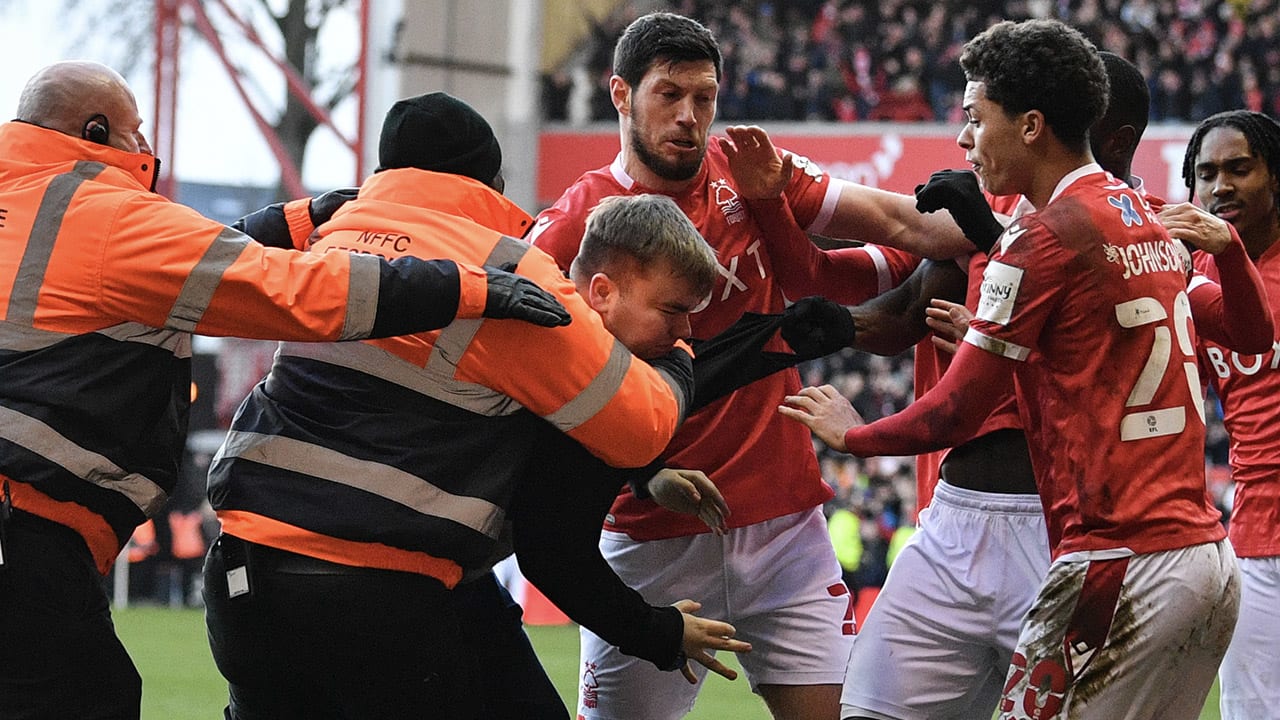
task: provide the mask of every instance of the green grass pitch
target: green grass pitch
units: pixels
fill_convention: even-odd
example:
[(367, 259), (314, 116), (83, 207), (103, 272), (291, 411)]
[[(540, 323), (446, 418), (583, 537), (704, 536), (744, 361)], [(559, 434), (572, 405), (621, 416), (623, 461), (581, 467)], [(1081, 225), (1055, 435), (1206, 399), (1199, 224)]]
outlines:
[[(143, 699), (142, 720), (210, 720), (221, 716), (226, 697), (225, 685), (214, 665), (208, 649), (202, 615), (199, 610), (176, 610), (164, 608), (135, 607), (115, 610), (113, 614), (118, 632), (134, 659), (143, 678)], [(709, 679), (688, 720), (770, 720), (763, 702), (751, 693), (743, 676), (732, 683), (716, 676)], [(577, 660), (577, 626), (528, 627), (530, 636), (545, 667), (571, 709), (576, 699)], [(1218, 720), (1216, 685), (1201, 716), (1201, 720)]]

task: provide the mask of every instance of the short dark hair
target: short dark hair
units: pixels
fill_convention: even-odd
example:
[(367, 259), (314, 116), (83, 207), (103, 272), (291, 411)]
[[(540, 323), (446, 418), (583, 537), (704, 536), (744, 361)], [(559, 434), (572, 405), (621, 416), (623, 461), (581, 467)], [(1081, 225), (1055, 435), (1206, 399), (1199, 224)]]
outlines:
[[(1280, 179), (1280, 123), (1265, 114), (1244, 110), (1232, 110), (1218, 113), (1207, 118), (1198, 125), (1188, 143), (1182, 169), (1183, 179), (1194, 200), (1195, 166), (1205, 135), (1214, 128), (1229, 127), (1238, 130), (1245, 138), (1251, 153), (1262, 159), (1273, 179)], [(1276, 204), (1280, 209), (1280, 195)]]
[(1090, 127), (1105, 112), (1109, 90), (1107, 74), (1094, 45), (1078, 31), (1058, 21), (1037, 19), (1020, 22), (1005, 21), (995, 24), (965, 44), (960, 62), (968, 81), (985, 83), (986, 96), (1010, 114), (1039, 110), (1059, 140), (1070, 146), (1084, 149)]
[(1136, 66), (1117, 54), (1106, 51), (1099, 51), (1099, 56), (1103, 63), (1109, 82), (1109, 90), (1107, 106), (1104, 115), (1098, 120), (1099, 126), (1096, 130), (1103, 132), (1108, 132), (1125, 125), (1133, 126), (1138, 137), (1142, 135), (1148, 123), (1150, 108), (1150, 93), (1145, 79)]
[(613, 72), (633, 87), (638, 86), (646, 73), (656, 64), (698, 61), (709, 61), (714, 64), (717, 82), (721, 79), (722, 59), (716, 39), (709, 29), (691, 18), (667, 12), (659, 12), (638, 17), (624, 31), (614, 47)]

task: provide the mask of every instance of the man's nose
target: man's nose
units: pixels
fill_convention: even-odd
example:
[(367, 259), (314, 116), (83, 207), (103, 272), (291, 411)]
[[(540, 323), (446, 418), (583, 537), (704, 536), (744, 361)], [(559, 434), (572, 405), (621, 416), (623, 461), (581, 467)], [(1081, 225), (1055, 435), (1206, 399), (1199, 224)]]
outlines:
[(696, 126), (697, 122), (697, 117), (694, 108), (694, 102), (692, 98), (686, 98), (677, 104), (676, 113), (676, 121), (680, 124), (685, 125)]

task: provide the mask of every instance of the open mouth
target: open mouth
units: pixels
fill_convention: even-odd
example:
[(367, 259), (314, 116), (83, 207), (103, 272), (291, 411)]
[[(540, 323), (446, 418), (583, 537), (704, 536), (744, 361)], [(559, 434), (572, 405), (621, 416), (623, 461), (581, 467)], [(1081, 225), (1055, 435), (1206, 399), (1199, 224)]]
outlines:
[(1239, 215), (1241, 207), (1234, 204), (1225, 204), (1213, 207), (1210, 211), (1212, 214), (1226, 221), (1231, 221)]

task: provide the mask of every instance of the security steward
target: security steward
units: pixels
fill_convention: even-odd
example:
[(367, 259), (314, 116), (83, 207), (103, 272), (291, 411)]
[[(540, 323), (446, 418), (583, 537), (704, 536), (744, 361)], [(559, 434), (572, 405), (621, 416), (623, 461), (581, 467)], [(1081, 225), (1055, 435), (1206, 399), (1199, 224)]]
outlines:
[[(175, 484), (186, 433), (190, 397), (192, 333), (303, 341), (330, 341), (389, 336), (444, 326), (456, 317), (517, 317), (552, 326), (569, 321), (558, 302), (532, 284), (501, 271), (444, 260), (399, 259), (391, 263), (372, 255), (309, 253), (263, 247), (248, 237), (152, 192), (158, 166), (143, 134), (135, 97), (119, 73), (96, 63), (66, 62), (45, 67), (29, 80), (19, 99), (17, 120), (0, 125), (0, 718), (139, 718), (142, 680), (114, 631), (102, 579), (135, 528), (160, 509)], [(300, 233), (313, 227), (309, 201), (291, 204), (287, 214)]]
[(460, 320), (439, 331), (386, 340), (322, 344), (282, 343), (271, 372), (245, 400), (209, 473), (209, 497), (223, 526), (205, 567), (206, 617), (214, 659), (231, 686), (227, 718), (565, 718), (568, 714), (522, 631), (518, 608), (495, 581), (491, 564), (510, 552), (507, 512), (518, 479), (524, 477), (540, 428), (548, 422), (614, 467), (644, 467), (664, 448), (681, 420), (692, 382), (691, 356), (682, 347), (646, 364), (611, 336), (550, 257), (521, 240), (532, 219), (501, 194), (501, 151), (489, 125), (472, 107), (442, 92), (401, 100), (389, 110), (381, 132), (378, 169), (323, 227), (311, 250), (320, 254), (375, 253), (389, 257), (447, 257), (466, 262), (513, 268), (554, 293), (574, 319), (568, 327), (545, 329), (510, 322)]

